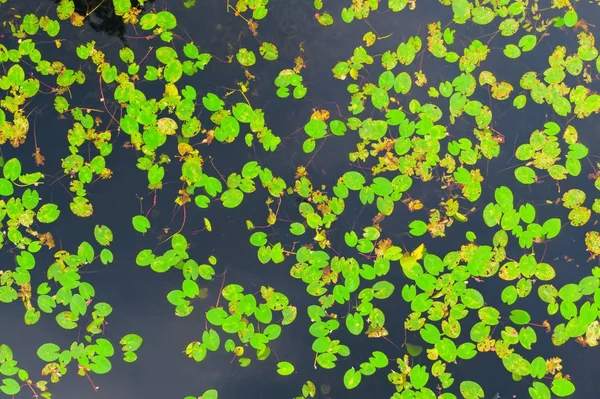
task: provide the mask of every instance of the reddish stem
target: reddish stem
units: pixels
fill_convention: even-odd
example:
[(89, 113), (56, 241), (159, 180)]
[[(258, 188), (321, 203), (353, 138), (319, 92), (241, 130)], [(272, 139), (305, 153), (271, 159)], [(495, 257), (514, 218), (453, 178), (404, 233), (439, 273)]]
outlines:
[(215, 307), (218, 307), (220, 299), (224, 285), (226, 277), (226, 274), (228, 269), (227, 267), (223, 273), (223, 277), (221, 285), (219, 292), (217, 301)]
[(150, 207), (145, 216), (148, 217), (148, 216), (152, 210), (155, 206), (157, 201), (157, 191), (158, 190), (154, 189), (154, 194), (153, 205)]

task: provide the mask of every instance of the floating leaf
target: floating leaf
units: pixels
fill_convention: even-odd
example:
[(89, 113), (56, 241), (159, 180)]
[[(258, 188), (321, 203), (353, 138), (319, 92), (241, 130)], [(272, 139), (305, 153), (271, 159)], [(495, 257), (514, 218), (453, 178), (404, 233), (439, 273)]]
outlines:
[(343, 379), (344, 380), (344, 384), (347, 389), (353, 389), (357, 387), (360, 383), (362, 378), (362, 376), (361, 372), (354, 369), (354, 367), (345, 372)]
[(552, 381), (551, 389), (554, 394), (560, 397), (566, 397), (573, 394), (575, 391), (575, 387), (572, 382), (564, 378), (557, 378)]
[(294, 367), (290, 362), (284, 361), (282, 361), (277, 364), (278, 369), (277, 370), (278, 374), (285, 376), (292, 374), (294, 371)]
[(58, 345), (51, 343), (46, 343), (39, 347), (37, 351), (37, 354), (40, 359), (46, 362), (52, 362), (59, 358), (59, 354), (60, 348)]
[(478, 383), (471, 381), (463, 381), (460, 385), (460, 391), (462, 395), (463, 395), (465, 399), (476, 399), (483, 398), (485, 394), (482, 388)]
[(150, 223), (148, 219), (144, 216), (142, 215), (137, 215), (133, 217), (132, 222), (134, 229), (138, 231), (138, 232), (145, 233), (150, 227)]
[(426, 223), (420, 220), (415, 220), (409, 224), (410, 232), (411, 235), (417, 236), (421, 236), (427, 232), (428, 227)]

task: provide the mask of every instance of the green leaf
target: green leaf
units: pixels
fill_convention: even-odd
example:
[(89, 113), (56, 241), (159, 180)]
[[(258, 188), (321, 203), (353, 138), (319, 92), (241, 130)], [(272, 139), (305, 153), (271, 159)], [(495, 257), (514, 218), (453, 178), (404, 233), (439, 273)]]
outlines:
[(507, 44), (504, 49), (503, 51), (506, 56), (507, 57), (513, 59), (518, 58), (521, 54), (521, 50), (516, 45), (512, 44)]
[(529, 323), (531, 321), (531, 317), (528, 312), (518, 309), (513, 309), (509, 317), (512, 322), (519, 325), (524, 325)]
[(36, 215), (39, 221), (43, 223), (51, 223), (55, 221), (58, 217), (60, 213), (58, 209), (57, 205), (49, 203), (44, 205), (40, 207)]
[(95, 356), (91, 357), (91, 369), (94, 373), (99, 374), (105, 374), (109, 372), (112, 368), (112, 364), (111, 364), (110, 360), (103, 356)]
[(426, 366), (417, 365), (412, 368), (410, 375), (410, 381), (415, 389), (420, 389), (424, 387), (427, 383), (429, 379), (429, 374), (426, 370)]
[(48, 363), (53, 362), (59, 358), (60, 352), (60, 347), (53, 343), (45, 343), (38, 348), (37, 353), (38, 357), (42, 360)]
[(527, 52), (532, 50), (535, 46), (537, 42), (537, 39), (535, 35), (529, 34), (524, 36), (519, 40), (518, 46), (521, 48), (522, 51)]
[(244, 66), (248, 67), (254, 65), (256, 62), (256, 57), (253, 51), (249, 50), (245, 48), (239, 48), (237, 55), (236, 53), (236, 58), (241, 65)]
[(263, 42), (260, 47), (259, 49), (259, 53), (267, 60), (272, 61), (277, 59), (278, 57), (278, 50), (276, 46), (274, 44), (266, 42)]
[(521, 166), (517, 168), (516, 168), (514, 172), (514, 174), (517, 180), (523, 184), (532, 184), (536, 182), (536, 175), (535, 171), (531, 168), (527, 166)]
[(125, 351), (135, 351), (140, 348), (143, 342), (143, 338), (136, 334), (131, 333), (126, 335), (118, 342), (122, 345), (122, 350)]
[(311, 119), (304, 127), (305, 132), (311, 137), (315, 139), (321, 138), (325, 136), (327, 127), (326, 123), (321, 120), (317, 119)]
[(14, 187), (12, 183), (8, 180), (4, 178), (0, 178), (0, 195), (5, 196), (9, 196), (13, 195), (14, 191)]
[(362, 378), (362, 376), (361, 372), (356, 370), (353, 366), (352, 368), (346, 371), (343, 378), (345, 387), (348, 389), (353, 389), (357, 387), (360, 383)]
[(7, 395), (15, 395), (20, 392), (20, 386), (18, 382), (11, 378), (6, 378), (2, 380), (3, 385), (0, 386), (0, 390)]
[(530, 395), (532, 399), (551, 399), (551, 393), (549, 388), (544, 384), (537, 381), (534, 381), (532, 385), (533, 386), (528, 389)]
[(565, 26), (569, 27), (570, 28), (576, 25), (578, 21), (578, 16), (575, 10), (570, 10), (565, 13), (565, 14), (563, 18), (564, 20)]
[(132, 223), (135, 230), (139, 232), (144, 233), (148, 231), (148, 230), (151, 226), (149, 221), (146, 217), (146, 216), (141, 215), (137, 215), (132, 218)]
[(478, 383), (471, 381), (463, 381), (460, 385), (460, 391), (462, 395), (463, 395), (465, 399), (474, 399), (483, 398), (485, 394), (482, 388)]
[(303, 224), (297, 222), (293, 222), (290, 226), (290, 232), (295, 235), (300, 235), (304, 234), (306, 230)]
[(222, 325), (225, 320), (228, 316), (227, 312), (221, 308), (214, 308), (209, 310), (206, 314), (206, 318), (211, 324), (219, 326)]
[(349, 332), (355, 335), (360, 335), (364, 327), (364, 320), (360, 313), (349, 313), (346, 319), (346, 326)]
[(21, 174), (22, 169), (20, 161), (16, 158), (11, 159), (5, 163), (3, 170), (4, 176), (5, 178), (13, 181), (17, 179)]
[(104, 225), (96, 225), (94, 229), (94, 234), (95, 238), (100, 245), (107, 246), (113, 241), (113, 234), (110, 228)]
[(224, 207), (229, 208), (234, 208), (240, 205), (244, 197), (244, 193), (238, 189), (229, 189), (224, 191), (221, 197), (222, 202)]
[(149, 266), (153, 261), (155, 257), (155, 255), (153, 254), (151, 249), (145, 249), (141, 251), (140, 251), (136, 257), (136, 264), (139, 266)]
[(359, 190), (363, 187), (366, 181), (364, 176), (360, 173), (355, 171), (350, 171), (345, 173), (342, 177), (344, 183), (349, 189), (354, 191)]
[(132, 5), (130, 0), (113, 0), (114, 9), (117, 16), (121, 16), (127, 13), (131, 9)]
[(210, 389), (206, 391), (199, 397), (202, 399), (218, 399), (218, 391), (214, 389)]
[(222, 109), (225, 103), (219, 97), (212, 93), (208, 93), (205, 97), (202, 98), (202, 102), (205, 108), (211, 112), (215, 112)]
[(306, 94), (307, 93), (307, 89), (304, 85), (300, 84), (299, 85), (295, 87), (292, 94), (295, 99), (299, 99), (303, 98)]
[(471, 288), (467, 288), (463, 293), (461, 299), (467, 308), (473, 309), (477, 309), (481, 308), (484, 304), (484, 300), (483, 296), (480, 292), (476, 290)]
[(550, 239), (556, 237), (559, 233), (561, 229), (561, 220), (558, 218), (553, 218), (549, 219), (545, 222), (544, 223), (542, 227), (547, 239)]
[(374, 298), (381, 299), (385, 299), (391, 296), (394, 291), (395, 288), (393, 284), (387, 281), (380, 281), (376, 283), (375, 283), (372, 288), (373, 290), (373, 294)]
[(522, 94), (518, 95), (513, 99), (513, 105), (516, 109), (520, 109), (524, 108), (527, 102), (527, 98), (526, 95)]
[(572, 382), (564, 378), (553, 379), (551, 389), (554, 394), (560, 397), (565, 397), (571, 395), (575, 392), (575, 387)]
[(420, 220), (415, 220), (409, 224), (410, 231), (408, 232), (412, 235), (416, 236), (420, 236), (424, 235), (427, 231), (428, 229), (428, 225), (424, 222)]
[(434, 345), (441, 339), (441, 334), (438, 328), (435, 326), (431, 324), (425, 324), (423, 328), (419, 330), (419, 332), (423, 340), (428, 343)]
[(261, 247), (268, 243), (267, 238), (267, 234), (263, 232), (255, 232), (251, 235), (250, 239), (250, 243), (254, 246), (259, 247)]
[(282, 361), (277, 363), (278, 371), (277, 369), (278, 374), (282, 375), (283, 376), (287, 376), (293, 373), (295, 369), (293, 365), (289, 362), (285, 361)]

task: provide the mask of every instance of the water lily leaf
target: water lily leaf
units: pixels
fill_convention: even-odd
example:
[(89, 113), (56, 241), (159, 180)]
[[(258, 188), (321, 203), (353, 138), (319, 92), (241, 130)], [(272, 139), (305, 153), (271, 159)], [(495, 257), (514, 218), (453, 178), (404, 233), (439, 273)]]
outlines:
[(373, 356), (369, 358), (369, 362), (374, 366), (377, 368), (384, 368), (388, 366), (389, 362), (388, 358), (387, 357), (383, 352), (379, 351), (374, 351), (372, 354)]
[(542, 379), (545, 376), (546, 372), (546, 363), (544, 358), (540, 356), (537, 356), (531, 363), (530, 372), (531, 376), (538, 379)]
[(45, 343), (38, 348), (37, 353), (38, 357), (42, 360), (48, 363), (52, 362), (58, 359), (60, 354), (60, 347), (53, 343)]
[(285, 376), (289, 375), (293, 373), (295, 368), (294, 367), (291, 363), (286, 361), (282, 361), (277, 364), (278, 369), (277, 371), (279, 375)]
[(306, 134), (315, 139), (323, 138), (326, 135), (327, 125), (324, 121), (317, 119), (311, 119), (304, 127)]
[(2, 381), (2, 385), (0, 385), (0, 390), (7, 395), (11, 396), (15, 395), (20, 392), (21, 388), (20, 389), (20, 384), (15, 380), (11, 378), (4, 378)]
[(483, 398), (485, 394), (482, 388), (478, 383), (471, 381), (463, 381), (460, 385), (460, 391), (462, 395), (463, 395), (465, 399), (476, 399)]
[(468, 288), (462, 293), (461, 299), (465, 306), (471, 309), (477, 309), (481, 308), (484, 304), (484, 299), (482, 294), (478, 291), (474, 289)]
[(510, 372), (517, 375), (521, 376), (525, 376), (529, 375), (530, 371), (530, 362), (528, 361), (520, 355), (516, 353), (512, 353), (507, 357), (503, 359), (503, 363), (506, 369)]
[(550, 390), (545, 384), (535, 381), (534, 381), (532, 385), (533, 386), (528, 389), (528, 391), (532, 399), (549, 399), (551, 398), (551, 394)]
[(527, 98), (524, 94), (520, 94), (513, 99), (513, 105), (516, 109), (520, 109), (524, 108), (527, 102)]
[(78, 318), (77, 316), (68, 311), (64, 311), (56, 315), (55, 319), (56, 319), (58, 325), (64, 329), (70, 330), (73, 329), (77, 327), (77, 323), (75, 322), (79, 319)]
[(559, 233), (561, 229), (561, 220), (558, 218), (552, 218), (544, 222), (543, 226), (542, 226), (547, 239), (550, 239), (556, 237)]
[(277, 47), (273, 44), (268, 42), (263, 42), (260, 47), (259, 49), (259, 53), (267, 60), (272, 61), (276, 60), (278, 57), (278, 51)]
[(296, 99), (300, 99), (304, 97), (306, 95), (307, 91), (307, 89), (305, 85), (299, 84), (294, 89), (292, 93), (294, 98)]
[(362, 188), (366, 181), (364, 176), (358, 172), (354, 171), (350, 171), (345, 173), (342, 177), (343, 183), (351, 190), (359, 190)]
[(249, 50), (245, 48), (240, 48), (236, 54), (236, 58), (241, 65), (244, 66), (248, 67), (254, 65), (256, 62), (256, 56), (252, 50)]
[(417, 365), (412, 368), (410, 375), (410, 381), (412, 385), (415, 389), (420, 389), (424, 387), (427, 383), (429, 379), (429, 374), (426, 370), (425, 366)]
[(139, 232), (144, 233), (151, 227), (150, 222), (145, 216), (141, 215), (137, 215), (132, 218), (132, 223), (135, 230)]
[(441, 338), (441, 334), (439, 330), (436, 326), (432, 324), (426, 323), (422, 329), (419, 332), (423, 340), (428, 343), (434, 345), (438, 342), (439, 342)]
[(575, 391), (575, 387), (572, 382), (564, 378), (557, 378), (552, 381), (551, 389), (554, 394), (560, 397), (566, 397), (573, 394)]
[(327, 12), (326, 12), (322, 14), (315, 14), (319, 23), (324, 26), (328, 26), (332, 25), (334, 21), (332, 16)]
[(236, 188), (232, 189), (229, 189), (223, 192), (221, 196), (221, 200), (224, 207), (229, 208), (234, 208), (240, 205), (244, 198), (244, 193), (240, 190)]
[(556, 113), (560, 116), (566, 116), (571, 112), (572, 108), (571, 104), (567, 98), (563, 97), (557, 97), (552, 103), (553, 108)]
[(198, 398), (203, 399), (218, 399), (218, 391), (214, 389), (210, 389), (208, 390), (207, 390)]
[(401, 94), (405, 94), (409, 92), (411, 88), (412, 84), (412, 80), (410, 76), (407, 72), (402, 72), (396, 76), (394, 84), (394, 89), (397, 93)]
[(58, 217), (60, 213), (56, 204), (46, 204), (39, 208), (36, 216), (39, 221), (43, 223), (51, 223), (55, 221)]
[(253, 246), (260, 247), (266, 244), (267, 244), (267, 234), (263, 232), (254, 232), (251, 236), (250, 238), (250, 242)]
[(110, 360), (103, 356), (95, 356), (91, 357), (91, 362), (90, 366), (92, 371), (97, 374), (105, 374), (109, 372), (112, 368), (112, 364), (111, 364)]
[(417, 236), (421, 236), (425, 234), (427, 232), (428, 228), (427, 224), (424, 222), (420, 220), (415, 220), (409, 224), (410, 231), (409, 231), (411, 235)]
[(354, 367), (345, 372), (343, 379), (344, 380), (344, 384), (347, 389), (353, 389), (357, 387), (360, 383), (362, 378), (362, 375), (360, 371), (356, 371)]
[(578, 16), (575, 10), (568, 10), (563, 17), (565, 25), (566, 26), (570, 28), (576, 25), (578, 20)]
[(514, 172), (514, 174), (517, 180), (523, 184), (531, 184), (535, 183), (537, 178), (536, 175), (535, 171), (531, 168), (527, 166), (521, 166), (517, 168), (516, 168)]
[(139, 266), (149, 266), (153, 261), (155, 257), (155, 256), (150, 249), (145, 249), (141, 251), (140, 251), (136, 257), (136, 264)]
[(390, 71), (385, 71), (379, 76), (378, 81), (378, 86), (382, 89), (386, 90), (387, 91), (394, 87), (395, 82), (395, 78), (394, 74)]
[(113, 241), (113, 234), (111, 230), (108, 226), (102, 225), (96, 225), (94, 229), (94, 236), (97, 241), (100, 245), (107, 246)]
[(346, 319), (346, 326), (348, 330), (348, 331), (354, 335), (359, 335), (361, 334), (364, 327), (364, 321), (362, 316), (358, 313), (349, 313)]
[(515, 45), (513, 44), (507, 44), (504, 49), (503, 51), (507, 58), (515, 59), (518, 58), (521, 54), (521, 49)]
[(522, 37), (519, 41), (518, 45), (521, 49), (522, 51), (527, 52), (532, 50), (535, 46), (537, 42), (537, 37), (534, 35), (530, 34)]
[(219, 97), (212, 93), (208, 93), (207, 95), (202, 98), (202, 102), (205, 108), (210, 111), (215, 112), (222, 109), (225, 103)]
[[(3, 169), (3, 173), (5, 178), (13, 181), (17, 179), (21, 175), (22, 167), (20, 161), (16, 158), (12, 158), (5, 163)], [(12, 194), (7, 194), (10, 195)]]
[(496, 14), (494, 12), (491, 8), (482, 6), (472, 8), (472, 20), (477, 24), (482, 25), (486, 25), (493, 21)]
[(227, 312), (221, 308), (214, 308), (206, 312), (206, 317), (209, 322), (214, 325), (219, 326), (223, 324), (225, 320), (228, 316)]
[(290, 229), (289, 229), (291, 233), (298, 236), (304, 234), (306, 230), (303, 224), (297, 222), (293, 222), (290, 226)]
[(457, 349), (456, 345), (453, 341), (445, 337), (438, 341), (435, 345), (441, 358), (447, 362), (455, 362), (457, 354)]
[(531, 317), (528, 312), (525, 311), (520, 309), (513, 309), (509, 317), (513, 323), (517, 324), (522, 325), (528, 324), (531, 320)]

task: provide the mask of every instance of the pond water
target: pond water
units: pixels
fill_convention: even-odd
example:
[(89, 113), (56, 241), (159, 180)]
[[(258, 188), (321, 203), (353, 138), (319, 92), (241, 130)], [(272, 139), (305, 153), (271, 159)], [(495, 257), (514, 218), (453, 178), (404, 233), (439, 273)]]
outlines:
[[(381, 302), (390, 341), (343, 334), (335, 337), (351, 348), (351, 356), (341, 358), (334, 370), (315, 369), (306, 307), (316, 302), (302, 281), (290, 277), (293, 256), (278, 264), (260, 264), (254, 247), (248, 243), (247, 219), (264, 226), (269, 211), (264, 203), (268, 195), (261, 187), (236, 209), (187, 207), (185, 230), (191, 258), (203, 263), (211, 254), (218, 258), (214, 280), (200, 285), (208, 290), (208, 298), (194, 300), (194, 310), (188, 317), (177, 317), (165, 296), (182, 285), (182, 272), (155, 273), (134, 263), (138, 252), (148, 247), (164, 251), (167, 244), (158, 244), (181, 226), (184, 213), (172, 203), (180, 187), (178, 170), (168, 171), (149, 218), (153, 228), (143, 236), (131, 228), (131, 216), (141, 213), (139, 197), (144, 197), (143, 214), (153, 205), (145, 173), (136, 168), (137, 151), (122, 146), (129, 139), (123, 132), (117, 137), (113, 126), (114, 149), (106, 162), (115, 175), (86, 187), (95, 212), (90, 218), (79, 218), (69, 211), (68, 177), (62, 178), (61, 160), (68, 155), (67, 131), (72, 125), (72, 118), (59, 119), (53, 108), (53, 97), (41, 95), (29, 106), (31, 126), (45, 160), (46, 184), (38, 188), (42, 199), (58, 204), (63, 213), (51, 229), (58, 247), (74, 252), (82, 241), (94, 242), (94, 225), (108, 225), (114, 233), (114, 263), (105, 266), (97, 262), (83, 268), (82, 277), (96, 288), (95, 300), (109, 302), (114, 308), (103, 335), (115, 343), (126, 333), (137, 333), (145, 339), (134, 364), (126, 364), (115, 354), (110, 374), (92, 376), (98, 392), (71, 365), (67, 376), (49, 388), (55, 398), (181, 398), (215, 388), (221, 398), (294, 398), (307, 380), (331, 386), (331, 392), (318, 398), (389, 398), (394, 391), (386, 376), (395, 364), (368, 377), (354, 390), (345, 389), (342, 376), (349, 367), (358, 367), (375, 349), (401, 358), (406, 351), (395, 347), (405, 341), (423, 346), (418, 333), (404, 332), (404, 320), (412, 310), (399, 293), (406, 280), (400, 267), (392, 268), (386, 279), (397, 284), (393, 299)], [(271, 0), (268, 17), (259, 23), (258, 39), (251, 34), (245, 21), (226, 8), (230, 1), (200, 0), (189, 9), (180, 1), (149, 1), (145, 9), (168, 10), (178, 18), (177, 47), (190, 40), (222, 61), (242, 47), (256, 49), (262, 40), (277, 44), (280, 58), (272, 63), (260, 58), (250, 70), (255, 77), (247, 94), (254, 108), (264, 109), (266, 124), (283, 140), (277, 151), (267, 153), (260, 148), (248, 149), (241, 138), (229, 146), (218, 143), (202, 147), (201, 154), (214, 162), (203, 165), (209, 175), (238, 173), (246, 162), (256, 160), (292, 185), (297, 166), (306, 165), (313, 187), (332, 186), (348, 169), (360, 170), (347, 159), (359, 140), (354, 133), (317, 142), (317, 151), (306, 155), (301, 149), (306, 136), (302, 129), (314, 109), (328, 109), (334, 118), (349, 118), (347, 82), (334, 79), (330, 70), (340, 61), (348, 59), (369, 30), (390, 38), (377, 41), (368, 51), (377, 55), (418, 33), (425, 42), (427, 23), (452, 20), (452, 10), (435, 2), (420, 2), (414, 11), (397, 13), (373, 11), (367, 20), (344, 24), (338, 16), (349, 1), (326, 1), (325, 7), (336, 20), (333, 26), (320, 26), (314, 16), (316, 11), (309, 0)], [(494, 188), (505, 185), (514, 191), (517, 203), (535, 203), (538, 218), (565, 217), (569, 211), (543, 203), (557, 198), (557, 184), (547, 175), (543, 183), (526, 186), (516, 182), (512, 169), (522, 163), (513, 158), (515, 148), (529, 141), (529, 135), (549, 120), (567, 122), (551, 113), (551, 107), (530, 103), (519, 112), (510, 101), (492, 101), (493, 128), (506, 137), (499, 158), (477, 163), (484, 177), (482, 197), (472, 205), (478, 209), (466, 223), (454, 223), (445, 238), (411, 237), (407, 232), (411, 214), (404, 207), (380, 223), (388, 237), (412, 250), (424, 241), (428, 252), (441, 256), (465, 244), (465, 233), (473, 230), (479, 242), (491, 245), (494, 230), (485, 226), (480, 215), (484, 206), (494, 199)], [(206, 326), (205, 312), (216, 304), (222, 282), (242, 284), (247, 292), (257, 292), (265, 284), (285, 293), (298, 309), (298, 318), (270, 345), (277, 358), (294, 363), (296, 372), (287, 378), (276, 374), (276, 360), (256, 361), (244, 369), (225, 351), (210, 352), (200, 364), (184, 355), (187, 344), (200, 339)], [(82, 64), (85, 73), (96, 78), (72, 87), (72, 97), (81, 108), (103, 109), (97, 76), (90, 63), (84, 63), (74, 54), (78, 45), (92, 40), (113, 60), (125, 44), (142, 57), (150, 46), (143, 33), (121, 25), (118, 17), (107, 20), (103, 5), (82, 28), (61, 24), (63, 42), (59, 50), (50, 39), (37, 45), (76, 70)], [(67, 347), (84, 332), (59, 328), (52, 316), (44, 314), (35, 326), (25, 326), (21, 301), (0, 305), (0, 343), (10, 345), (20, 365), (36, 379), (44, 364), (35, 353), (44, 341)], [(583, 348), (572, 340), (556, 348), (542, 328), (538, 330), (538, 341), (529, 352), (520, 347), (522, 356), (559, 356), (578, 389), (570, 398), (585, 399), (598, 397), (600, 365), (597, 348)], [(470, 360), (459, 360), (450, 367), (456, 382), (449, 391), (458, 394), (458, 382), (468, 379), (482, 384), (486, 398), (528, 398), (532, 377), (515, 382), (494, 353), (489, 352)], [(574, 35), (555, 29), (531, 52), (508, 64), (501, 50), (509, 40), (499, 36), (491, 43), (492, 51), (480, 67), (517, 86), (523, 72), (546, 70), (548, 57), (556, 45), (576, 46)], [(553, 284), (558, 287), (587, 277), (597, 261), (588, 262), (583, 240), (587, 229), (569, 227), (549, 245), (535, 248), (558, 272)], [(205, 70), (177, 84), (194, 86), (199, 96), (209, 92), (223, 95), (246, 77), (240, 65), (212, 59)], [(356, 256), (356, 251), (344, 245), (344, 233), (371, 225), (377, 210), (350, 196), (346, 201), (346, 211), (327, 233), (333, 247), (344, 256)], [(282, 69), (291, 68), (301, 53), (307, 66), (301, 72), (309, 92), (303, 100), (277, 98), (273, 80)], [(30, 12), (53, 15), (56, 2), (9, 1), (0, 6), (2, 21)], [(514, 308), (499, 299), (506, 282), (495, 277), (480, 283), (469, 280), (504, 317)], [(24, 170), (38, 170), (31, 155), (35, 148), (31, 134), (17, 150), (6, 144), (1, 147), (3, 158), (19, 157)], [(459, 69), (426, 55), (421, 68), (435, 83), (456, 76)], [(437, 186), (415, 181), (409, 193), (432, 209), (446, 193)], [(600, 152), (594, 137), (597, 117), (572, 121), (592, 155)], [(539, 323), (549, 318), (545, 304), (536, 297), (535, 292), (517, 303)], [(584, 162), (582, 175), (560, 184), (561, 193), (573, 187), (594, 192), (594, 181), (586, 179), (594, 166)], [(475, 37), (487, 42), (490, 29), (471, 24), (461, 27), (456, 39), (467, 46)], [(284, 195), (279, 210), (281, 219), (302, 221), (297, 212), (300, 196)], [(288, 223), (278, 223), (264, 230), (271, 241), (291, 245), (295, 238), (288, 231)], [(34, 281), (44, 281), (46, 266), (52, 263), (52, 254), (45, 250), (36, 255), (38, 266), (32, 273)], [(581, 1), (576, 10), (590, 23), (600, 22), (600, 7)], [(454, 139), (472, 136), (473, 125), (460, 120), (447, 128)], [(165, 85), (146, 81), (140, 84), (147, 96), (160, 98)], [(11, 265), (17, 252), (4, 245), (1, 262)], [(376, 63), (364, 72), (375, 82), (382, 68)], [(6, 26), (0, 30), (6, 47), (16, 45)], [(467, 317), (462, 337), (468, 341), (468, 328), (477, 318), (475, 313)], [(212, 232), (189, 234), (204, 227), (203, 217), (211, 220)], [(471, 97), (488, 105), (488, 94), (483, 91)], [(517, 245), (507, 249), (517, 260), (523, 252)], [(163, 150), (175, 155), (176, 142), (171, 140)], [(424, 352), (414, 361), (431, 366)], [(31, 397), (31, 391), (23, 390), (16, 398)], [(116, 85), (104, 85), (107, 98)], [(207, 114), (199, 113), (203, 124), (210, 124)], [(244, 101), (240, 94), (232, 94), (232, 102)], [(597, 80), (588, 86), (598, 90)], [(588, 226), (598, 221), (594, 214)], [(112, 110), (115, 101), (106, 101)], [(409, 96), (401, 104), (408, 107)]]

